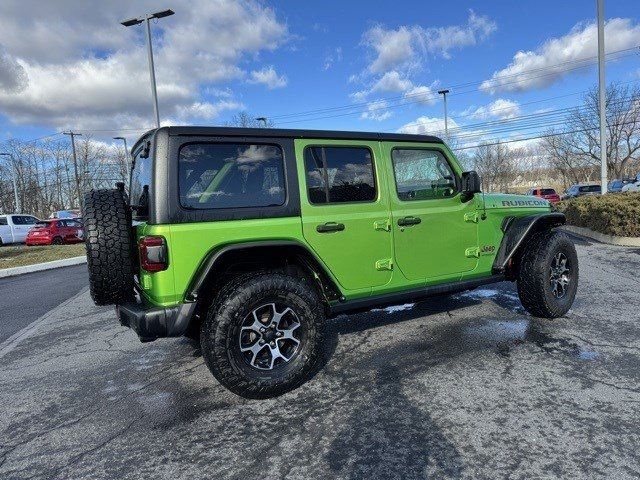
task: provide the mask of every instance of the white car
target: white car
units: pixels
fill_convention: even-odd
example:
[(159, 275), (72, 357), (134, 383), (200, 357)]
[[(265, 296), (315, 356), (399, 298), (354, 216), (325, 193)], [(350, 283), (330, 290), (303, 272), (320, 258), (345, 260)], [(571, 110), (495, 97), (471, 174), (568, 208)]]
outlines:
[(4, 244), (19, 243), (25, 242), (28, 233), (39, 220), (35, 216), (20, 214), (12, 214), (8, 215), (0, 215), (0, 246)]
[(622, 187), (621, 192), (640, 192), (640, 181), (636, 181), (636, 182), (628, 184)]

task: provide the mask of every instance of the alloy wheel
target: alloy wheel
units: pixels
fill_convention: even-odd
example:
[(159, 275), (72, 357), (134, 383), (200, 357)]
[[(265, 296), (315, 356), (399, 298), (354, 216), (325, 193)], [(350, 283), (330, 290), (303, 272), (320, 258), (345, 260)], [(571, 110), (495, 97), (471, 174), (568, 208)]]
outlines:
[(565, 296), (571, 280), (570, 277), (570, 269), (568, 263), (568, 259), (564, 253), (560, 252), (554, 256), (551, 264), (550, 273), (550, 283), (553, 295), (557, 298), (561, 298)]
[(250, 366), (262, 370), (272, 370), (291, 361), (298, 353), (301, 342), (299, 333), (301, 325), (298, 315), (289, 306), (273, 303), (268, 303), (260, 306), (252, 310), (244, 319), (240, 330), (239, 339), (240, 351)]

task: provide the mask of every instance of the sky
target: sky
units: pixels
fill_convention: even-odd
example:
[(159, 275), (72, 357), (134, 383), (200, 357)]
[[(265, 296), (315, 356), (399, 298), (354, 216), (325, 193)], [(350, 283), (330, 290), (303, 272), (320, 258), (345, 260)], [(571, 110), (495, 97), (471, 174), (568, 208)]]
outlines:
[[(27, 140), (71, 129), (101, 140), (122, 134), (132, 141), (154, 124), (143, 25), (125, 28), (119, 21), (171, 7), (177, 14), (152, 23), (161, 122), (165, 125), (223, 125), (240, 111), (269, 118), (276, 127), (443, 134), (443, 104), (437, 90), (448, 89), (449, 128), (460, 133), (459, 144), (471, 145), (483, 140), (527, 138), (539, 132), (542, 126), (505, 128), (510, 120), (578, 105), (583, 94), (597, 83), (595, 1), (384, 1), (284, 1), (276, 2), (217, 0), (111, 0), (102, 2), (70, 1), (3, 0), (0, 6), (0, 141), (15, 138)], [(607, 82), (617, 82), (634, 87), (640, 83), (640, 11), (635, 0), (608, 0), (605, 9), (605, 33)], [(549, 125), (559, 124), (558, 117), (548, 116)]]

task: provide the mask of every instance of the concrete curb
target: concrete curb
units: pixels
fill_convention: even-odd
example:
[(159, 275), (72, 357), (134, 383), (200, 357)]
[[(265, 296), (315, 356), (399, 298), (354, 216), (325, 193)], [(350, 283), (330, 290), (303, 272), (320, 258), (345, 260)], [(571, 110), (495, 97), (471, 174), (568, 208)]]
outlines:
[(79, 256), (66, 259), (59, 260), (31, 265), (4, 269), (0, 269), (0, 278), (8, 277), (40, 271), (76, 265), (86, 263), (86, 256)]
[(587, 228), (574, 226), (564, 225), (566, 226), (561, 227), (569, 232), (583, 236), (600, 242), (613, 245), (633, 247), (640, 247), (640, 237), (625, 237), (608, 235), (597, 232)]

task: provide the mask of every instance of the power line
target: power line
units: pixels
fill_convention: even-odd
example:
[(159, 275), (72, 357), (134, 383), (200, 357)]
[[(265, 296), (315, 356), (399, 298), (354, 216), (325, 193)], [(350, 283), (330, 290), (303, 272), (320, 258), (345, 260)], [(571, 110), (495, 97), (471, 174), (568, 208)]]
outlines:
[[(552, 137), (577, 133), (581, 133), (600, 129), (597, 126), (588, 128), (571, 130), (572, 131), (552, 132), (545, 134), (531, 137), (507, 140), (498, 140), (491, 143), (482, 142), (481, 146), (492, 146), (502, 144), (506, 144), (525, 141)], [(456, 151), (476, 148), (480, 145), (475, 144), (473, 145), (467, 145), (460, 147), (453, 148), (452, 150)], [(629, 124), (637, 124), (637, 121), (632, 121), (622, 122), (608, 125), (609, 127), (616, 126), (621, 126)]]
[[(286, 118), (302, 116), (307, 116), (343, 110), (349, 110), (361, 107), (366, 107), (373, 101), (367, 101), (345, 105), (285, 114), (271, 116), (270, 119), (275, 120)], [(432, 93), (417, 93), (390, 97), (384, 97), (373, 102), (380, 101), (390, 102), (390, 101), (414, 98), (419, 99), (412, 102), (406, 102), (388, 107), (393, 108), (400, 106), (427, 100), (437, 100), (438, 96)], [(589, 57), (583, 59), (573, 60), (545, 67), (525, 70), (517, 74), (503, 76), (502, 78), (517, 77), (526, 77), (529, 73), (543, 70), (547, 71), (556, 67), (573, 63), (582, 63), (593, 60), (598, 57)], [(592, 63), (567, 69), (559, 70), (528, 78), (531, 79), (540, 78), (566, 72), (585, 67), (592, 66)], [(448, 86), (452, 89), (466, 87), (481, 84), (488, 80), (476, 80), (474, 81)], [(638, 49), (639, 45), (636, 46), (607, 53), (608, 57), (609, 56)], [(631, 53), (607, 59), (607, 61), (612, 61), (638, 54), (639, 53)], [(459, 92), (452, 92), (451, 95), (459, 95), (474, 92), (478, 89)], [(501, 83), (501, 86), (507, 86), (518, 82)], [(294, 122), (278, 122), (281, 123), (296, 123)], [(333, 117), (321, 117), (320, 119)]]

